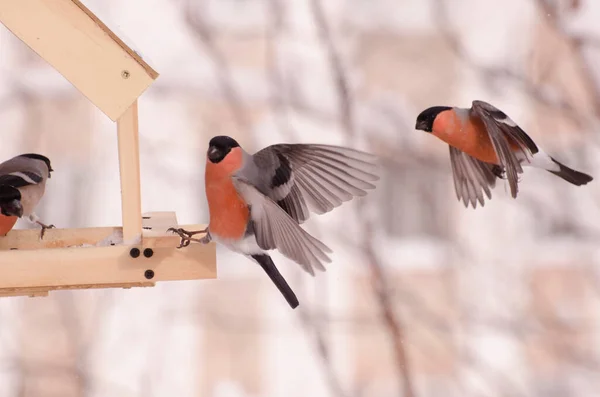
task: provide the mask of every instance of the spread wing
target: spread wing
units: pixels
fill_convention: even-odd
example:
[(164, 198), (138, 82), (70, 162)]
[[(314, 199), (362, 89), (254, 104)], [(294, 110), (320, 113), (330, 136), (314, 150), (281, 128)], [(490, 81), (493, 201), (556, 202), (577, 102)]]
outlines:
[(502, 111), (483, 101), (475, 100), (472, 104), (472, 110), (483, 122), (486, 128), (500, 164), (504, 168), (511, 191), (512, 198), (515, 198), (518, 191), (518, 175), (523, 171), (519, 160), (516, 154), (511, 147), (513, 143), (524, 156), (529, 159), (538, 152), (538, 148), (530, 137), (511, 119)]
[(491, 190), (495, 185), (497, 177), (500, 177), (501, 173), (500, 167), (493, 164), (483, 162), (449, 145), (450, 151), (450, 161), (452, 168), (454, 183), (457, 199), (462, 200), (466, 208), (470, 203), (474, 209), (477, 205), (477, 201), (484, 207), (484, 194), (491, 200)]
[(277, 144), (265, 148), (253, 155), (254, 162), (261, 171), (261, 183), (257, 184), (261, 192), (273, 200), (297, 222), (301, 223), (308, 219), (311, 211), (318, 214), (326, 213), (357, 196), (366, 196), (367, 190), (376, 188), (371, 182), (378, 180), (376, 160), (376, 156), (354, 149), (336, 146), (312, 144)]
[(301, 265), (303, 269), (314, 276), (314, 268), (324, 271), (323, 261), (328, 263), (332, 260), (326, 254), (332, 252), (327, 246), (302, 229), (297, 222), (276, 203), (271, 199), (263, 194), (248, 181), (238, 176), (233, 176), (232, 181), (237, 191), (250, 206), (250, 215), (257, 243), (263, 250), (277, 249), (285, 256)]

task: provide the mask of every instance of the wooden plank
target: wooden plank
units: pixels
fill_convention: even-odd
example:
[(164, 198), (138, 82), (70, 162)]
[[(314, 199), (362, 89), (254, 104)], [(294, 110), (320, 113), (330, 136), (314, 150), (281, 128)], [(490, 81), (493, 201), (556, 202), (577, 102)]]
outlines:
[[(167, 233), (167, 230), (172, 227), (179, 227), (178, 224), (175, 212), (150, 212), (142, 215), (142, 239), (144, 248), (163, 247), (175, 247), (179, 245), (180, 241), (179, 236), (171, 232)], [(201, 229), (205, 227), (204, 225)]]
[(79, 0), (70, 0), (78, 7), (100, 27), (105, 33), (109, 35), (111, 39), (115, 42), (125, 51), (141, 65), (149, 76), (153, 79), (158, 78), (159, 74), (149, 65), (145, 62), (139, 54), (132, 49), (122, 40), (105, 24), (90, 10)]
[(68, 290), (91, 289), (120, 288), (127, 289), (141, 287), (151, 287), (155, 286), (155, 283), (149, 282), (142, 282), (140, 283), (110, 284), (71, 285), (50, 287), (49, 286), (24, 288), (0, 288), (0, 297), (15, 297), (19, 296), (40, 297), (44, 297), (48, 296), (49, 292), (55, 290)]
[(15, 250), (3, 251), (0, 255), (0, 289), (41, 287), (48, 289), (77, 286), (114, 285), (163, 281), (209, 279), (216, 277), (216, 253), (214, 242), (206, 245), (194, 244), (181, 249), (173, 248), (153, 248), (151, 257), (146, 257), (142, 251), (137, 257), (132, 257), (130, 253), (132, 246), (115, 246), (80, 248), (58, 248), (43, 250)]
[[(39, 240), (39, 229), (19, 229), (10, 231), (6, 237), (0, 237), (0, 287), (0, 297), (13, 296), (46, 296), (49, 290), (101, 288), (125, 288), (151, 286), (158, 281), (192, 280), (216, 278), (216, 251), (214, 243), (206, 245), (196, 244), (180, 249), (175, 248), (179, 245), (179, 238), (175, 236), (167, 241), (160, 233), (144, 237), (143, 245), (126, 245), (123, 240), (122, 227), (100, 227), (94, 228), (60, 229), (48, 229), (43, 240)], [(158, 224), (172, 218), (173, 213), (151, 213)], [(185, 230), (203, 230), (207, 225), (181, 225)], [(131, 248), (137, 248), (139, 255), (132, 257)], [(144, 251), (151, 247), (151, 252)]]
[(16, 297), (20, 296), (39, 297), (44, 297), (48, 296), (49, 290), (44, 288), (9, 288), (5, 289), (0, 289), (0, 297)]
[(138, 113), (137, 100), (130, 107), (117, 122), (118, 136), (118, 144), (120, 173), (123, 231), (124, 241), (141, 240), (142, 225), (140, 175), (139, 148)]
[[(39, 229), (13, 229), (5, 236), (0, 238), (0, 252), (18, 249), (19, 250), (36, 250), (58, 248), (70, 248), (98, 246), (125, 245), (131, 248), (132, 247), (140, 246), (140, 244), (124, 244), (122, 227), (94, 227), (92, 228), (83, 228), (61, 229), (57, 228), (47, 229), (43, 239), (39, 238)], [(151, 248), (155, 246), (161, 248), (174, 248), (179, 246), (180, 238), (176, 235), (170, 233), (166, 233), (166, 228), (164, 234), (158, 233), (151, 235), (144, 236), (142, 248)], [(181, 227), (187, 230), (201, 230), (205, 228), (206, 224), (182, 225), (175, 225), (174, 226)]]
[(142, 223), (144, 231), (144, 236), (160, 236), (165, 235), (168, 228), (174, 227), (178, 227), (178, 223), (176, 213), (172, 211), (164, 211), (160, 212), (149, 212), (142, 214)]
[(43, 240), (39, 238), (40, 233), (39, 228), (27, 229), (13, 229), (4, 237), (0, 237), (0, 251), (16, 249), (33, 249), (56, 248), (63, 248), (88, 245), (94, 245), (112, 236), (116, 243), (122, 244), (122, 228), (118, 227), (99, 227), (97, 228), (46, 229)]
[(79, 1), (75, 0), (0, 0), (0, 21), (12, 32), (57, 70), (93, 103), (113, 121), (118, 120), (131, 105), (157, 78), (158, 74)]

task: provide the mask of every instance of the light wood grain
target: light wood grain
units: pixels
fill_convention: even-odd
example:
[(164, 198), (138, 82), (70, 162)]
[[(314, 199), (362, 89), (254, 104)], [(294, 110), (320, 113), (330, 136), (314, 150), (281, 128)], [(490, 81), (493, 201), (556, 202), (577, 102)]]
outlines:
[(180, 240), (179, 236), (165, 231), (170, 227), (179, 227), (189, 230), (201, 230), (206, 228), (206, 224), (181, 225), (173, 224), (166, 227), (162, 233), (146, 234), (151, 231), (144, 231), (144, 235), (140, 244), (124, 244), (122, 227), (101, 227), (64, 229), (56, 228), (46, 230), (44, 238), (40, 239), (39, 229), (13, 229), (5, 236), (0, 236), (0, 252), (14, 250), (43, 250), (55, 248), (87, 247), (99, 244), (108, 245), (126, 245), (130, 247), (150, 248), (154, 247), (163, 248), (174, 248), (179, 246)]
[(4, 250), (19, 249), (65, 248), (69, 247), (87, 245), (94, 245), (112, 235), (119, 237), (122, 243), (122, 228), (118, 227), (99, 227), (97, 228), (47, 229), (42, 240), (40, 238), (40, 234), (39, 229), (13, 229), (5, 236), (0, 238), (0, 252)]
[(78, 0), (70, 0), (78, 7), (96, 23), (105, 33), (109, 35), (114, 42), (115, 42), (125, 51), (141, 65), (152, 79), (156, 79), (159, 75), (153, 68), (144, 61), (140, 55), (128, 46), (126, 45), (124, 41), (120, 38), (113, 32), (90, 10), (81, 2)]
[(156, 283), (148, 282), (142, 282), (138, 283), (112, 284), (101, 284), (79, 285), (58, 286), (52, 287), (47, 286), (43, 287), (19, 288), (0, 288), (0, 297), (15, 297), (19, 296), (40, 297), (44, 297), (48, 296), (49, 292), (55, 290), (67, 290), (90, 289), (120, 288), (127, 289), (138, 287), (153, 287)]
[(48, 296), (49, 290), (44, 288), (9, 288), (5, 289), (0, 289), (0, 297), (15, 297), (19, 296), (40, 297), (44, 297)]
[(5, 26), (66, 78), (84, 95), (112, 120), (116, 121), (147, 88), (151, 85), (158, 76), (156, 72), (97, 18), (93, 13), (77, 0), (0, 0), (0, 20)]
[[(165, 241), (162, 236), (146, 236), (141, 244), (125, 245), (122, 239), (122, 227), (103, 227), (99, 228), (53, 229), (47, 230), (43, 240), (39, 238), (39, 229), (22, 229), (10, 231), (7, 236), (0, 238), (0, 296), (45, 296), (44, 291), (60, 289), (113, 288), (128, 288), (142, 286), (149, 286), (158, 281), (191, 280), (216, 278), (216, 251), (214, 242), (206, 245), (194, 244), (181, 249), (176, 248), (179, 244), (179, 237)], [(207, 225), (181, 225), (185, 230), (202, 230)], [(139, 248), (139, 255), (135, 258), (131, 256), (131, 248)], [(145, 275), (146, 270), (154, 270), (154, 277), (148, 279)], [(146, 257), (144, 253), (145, 248), (152, 248), (152, 256)], [(94, 244), (105, 244), (99, 248)]]
[[(147, 259), (142, 252), (136, 259), (130, 255), (131, 247), (121, 246), (70, 248), (56, 248), (43, 250), (17, 250), (1, 251), (0, 256), (0, 289), (41, 287), (51, 289), (79, 286), (107, 285), (155, 282), (160, 281), (209, 279), (216, 277), (216, 257), (214, 244), (193, 244), (182, 249), (172, 248), (154, 248), (152, 256)], [(146, 270), (152, 270), (155, 276), (150, 279), (145, 277)]]
[(137, 101), (136, 100), (117, 122), (119, 160), (120, 168), (120, 177), (122, 210), (123, 232), (124, 241), (128, 241), (141, 238), (142, 226), (141, 200), (139, 146), (138, 113)]
[(179, 228), (175, 212), (150, 212), (142, 215), (142, 234), (143, 246), (144, 248), (163, 247), (175, 247), (179, 245), (180, 241), (180, 237), (176, 234), (167, 231), (170, 227)]

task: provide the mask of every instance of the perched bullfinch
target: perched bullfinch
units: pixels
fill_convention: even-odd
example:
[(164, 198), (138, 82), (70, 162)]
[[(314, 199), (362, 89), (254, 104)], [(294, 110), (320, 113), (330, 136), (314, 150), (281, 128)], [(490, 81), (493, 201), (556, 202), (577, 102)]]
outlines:
[[(51, 177), (52, 168), (49, 158), (39, 154), (29, 153), (17, 156), (0, 164), (0, 212), (4, 217), (0, 220), (3, 224), (3, 230), (14, 220), (12, 227), (17, 218), (22, 218), (32, 223), (42, 227), (40, 236), (42, 239), (46, 229), (54, 227), (53, 225), (46, 225), (40, 221), (34, 210), (44, 194), (47, 179)], [(5, 233), (0, 235), (5, 235), (10, 229)]]
[(518, 174), (523, 172), (522, 166), (537, 167), (548, 171), (577, 186), (586, 184), (593, 180), (591, 176), (571, 169), (547, 154), (510, 118), (502, 111), (483, 101), (474, 100), (471, 108), (462, 108), (442, 106), (431, 107), (418, 114), (415, 129), (431, 133), (438, 138), (449, 144), (450, 160), (453, 173), (455, 190), (458, 200), (462, 200), (466, 208), (470, 204), (476, 209), (477, 201), (484, 206), (484, 192), (491, 200), (491, 189), (495, 186), (496, 178), (507, 179), (510, 187), (512, 197), (516, 198), (518, 190)]
[[(256, 261), (268, 275), (293, 309), (299, 305), (297, 297), (277, 269), (267, 251), (275, 248), (286, 257), (298, 263), (305, 271), (314, 276), (314, 269), (325, 271), (323, 263), (331, 261), (327, 254), (331, 252), (328, 247), (305, 231), (300, 225), (309, 218), (309, 211), (318, 214), (326, 213), (357, 196), (367, 195), (366, 190), (376, 188), (371, 182), (378, 180), (374, 155), (344, 147), (315, 144), (278, 144), (267, 147), (252, 155), (243, 150), (233, 138), (226, 136), (216, 136), (210, 140), (207, 155), (205, 174), (205, 186), (210, 216), (208, 228), (200, 231), (186, 231), (182, 229), (170, 229), (182, 238), (180, 247), (189, 245), (190, 241), (205, 243), (213, 240)], [(192, 236), (199, 233), (206, 233), (203, 238), (195, 240)]]

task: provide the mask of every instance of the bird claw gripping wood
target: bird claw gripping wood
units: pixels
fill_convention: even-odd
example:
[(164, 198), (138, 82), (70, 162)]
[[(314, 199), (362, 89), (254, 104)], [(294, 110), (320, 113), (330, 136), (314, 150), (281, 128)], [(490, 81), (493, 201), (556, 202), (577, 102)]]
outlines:
[(35, 223), (37, 223), (41, 226), (40, 239), (40, 240), (43, 239), (44, 235), (46, 230), (49, 229), (55, 228), (55, 225), (51, 224), (52, 225), (46, 225), (38, 221)]
[[(192, 241), (197, 242), (202, 244), (206, 244), (210, 242), (211, 238), (207, 228), (197, 231), (187, 231), (181, 228), (169, 228), (166, 232), (172, 232), (179, 235), (181, 239), (180, 245), (177, 248), (187, 247)], [(202, 234), (200, 233), (205, 233), (205, 237), (198, 239), (191, 237), (197, 234)]]

